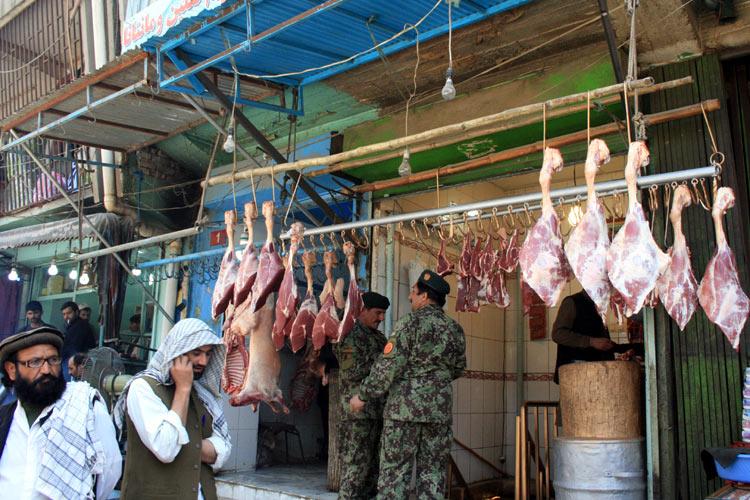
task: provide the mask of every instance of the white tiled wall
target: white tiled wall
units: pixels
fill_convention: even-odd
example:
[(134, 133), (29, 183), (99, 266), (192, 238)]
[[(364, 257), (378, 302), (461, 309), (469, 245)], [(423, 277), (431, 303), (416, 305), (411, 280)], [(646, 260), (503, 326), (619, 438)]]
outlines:
[(232, 451), (229, 458), (221, 470), (227, 471), (240, 470), (250, 470), (254, 469), (256, 464), (257, 442), (257, 438), (259, 419), (259, 414), (251, 411), (249, 407), (232, 407), (228, 402), (228, 396), (224, 393), (224, 412), (228, 425), (232, 442)]
[[(547, 337), (540, 340), (529, 340), (528, 319), (523, 318), (522, 330), (519, 335), (519, 323), (522, 312), (517, 276), (513, 275), (508, 282), (511, 305), (504, 310), (493, 306), (482, 306), (480, 313), (455, 313), (455, 276), (447, 277), (452, 289), (445, 307), (446, 312), (460, 323), (466, 336), (467, 369), (475, 376), (478, 371), (495, 379), (461, 378), (453, 382), (453, 430), (455, 438), (505, 472), (514, 475), (515, 437), (515, 420), (520, 404), (527, 400), (558, 401), (559, 388), (551, 379), (555, 364), (557, 350), (550, 334), (557, 312), (557, 307), (547, 309)], [(449, 189), (440, 190), (442, 203), (453, 201), (459, 204), (538, 190), (535, 175), (512, 177), (512, 188), (505, 181), (492, 181)], [(436, 259), (425, 252), (420, 252), (403, 245), (396, 244), (394, 292), (399, 294), (394, 301), (394, 321), (410, 311), (408, 269), (409, 262), (419, 259), (428, 267), (434, 269)], [(454, 442), (452, 454), (465, 479), (470, 482), (498, 476), (495, 472)], [(408, 212), (434, 207), (435, 197), (434, 192), (381, 202), (380, 209)], [(374, 265), (373, 290), (385, 293), (385, 240), (383, 236), (373, 252), (377, 261)], [(523, 400), (518, 402), (516, 375), (517, 368), (522, 366), (524, 378), (543, 378), (543, 380), (522, 380)], [(610, 172), (602, 176), (602, 180), (621, 177), (617, 158)], [(578, 292), (580, 286), (574, 280), (565, 287), (562, 297)], [(518, 342), (522, 343), (522, 357), (518, 356)], [(620, 328), (611, 322), (611, 330), (616, 333)], [(456, 246), (448, 250), (456, 254), (461, 250)], [(567, 223), (563, 222), (562, 232), (568, 233)], [(578, 178), (582, 179), (582, 168), (578, 167)], [(436, 249), (440, 243), (433, 241)], [(547, 450), (542, 446), (542, 455)]]

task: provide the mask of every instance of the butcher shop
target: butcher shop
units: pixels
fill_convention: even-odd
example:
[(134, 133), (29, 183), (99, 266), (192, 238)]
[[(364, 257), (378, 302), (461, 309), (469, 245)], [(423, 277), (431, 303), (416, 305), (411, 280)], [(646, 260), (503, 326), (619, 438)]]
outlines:
[[(98, 388), (111, 412), (141, 369), (148, 375), (179, 321), (198, 318), (211, 330), (221, 367), (220, 400), (231, 452), (213, 459), (217, 499), (247, 498), (656, 499), (750, 498), (750, 370), (746, 332), (750, 306), (750, 3), (737, 1), (419, 0), (408, 1), (336, 0), (121, 0), (103, 9), (94, 2), (48, 0), (71, 25), (55, 36), (64, 48), (54, 86), (33, 61), (36, 46), (24, 48), (23, 27), (44, 21), (34, 5), (0, 13), (0, 63), (0, 109), (0, 269), (2, 338), (42, 323), (70, 326), (60, 313), (71, 302), (92, 313), (88, 320), (97, 339), (76, 377)], [(28, 83), (11, 78), (16, 66), (27, 71)], [(120, 442), (127, 471), (128, 445)]]

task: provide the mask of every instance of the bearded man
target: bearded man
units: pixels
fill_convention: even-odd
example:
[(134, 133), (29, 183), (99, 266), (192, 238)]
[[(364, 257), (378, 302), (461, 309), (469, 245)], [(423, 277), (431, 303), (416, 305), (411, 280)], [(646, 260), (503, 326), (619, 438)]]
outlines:
[(14, 386), (18, 401), (0, 408), (0, 491), (22, 500), (89, 498), (108, 498), (120, 477), (122, 470), (122, 457), (117, 443), (115, 429), (100, 394), (85, 382), (66, 383), (61, 374), (61, 360), (60, 352), (63, 342), (63, 334), (53, 327), (44, 326), (16, 334), (0, 342), (0, 363), (4, 377), (2, 383)]

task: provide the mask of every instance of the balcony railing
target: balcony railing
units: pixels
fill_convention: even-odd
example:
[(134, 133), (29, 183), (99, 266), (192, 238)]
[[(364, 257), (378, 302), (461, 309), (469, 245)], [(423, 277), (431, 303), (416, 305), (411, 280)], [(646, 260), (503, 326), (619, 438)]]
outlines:
[[(25, 152), (7, 152), (0, 160), (0, 216), (9, 215), (56, 200), (62, 196), (53, 183), (32, 160)], [(85, 148), (78, 147), (66, 142), (54, 140), (44, 140), (33, 143), (34, 153), (45, 163), (54, 177), (68, 193), (75, 193), (90, 186), (92, 173), (82, 166), (80, 161), (85, 153)]]

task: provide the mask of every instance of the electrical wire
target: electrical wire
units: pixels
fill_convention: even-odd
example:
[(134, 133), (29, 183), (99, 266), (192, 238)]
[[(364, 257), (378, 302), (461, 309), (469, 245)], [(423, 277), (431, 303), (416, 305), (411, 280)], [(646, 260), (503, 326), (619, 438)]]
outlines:
[(66, 35), (62, 34), (46, 48), (40, 53), (35, 57), (22, 65), (16, 68), (5, 70), (0, 70), (0, 74), (8, 74), (17, 72), (22, 70), (28, 66), (32, 64), (42, 57), (54, 47), (58, 44), (57, 43)]

